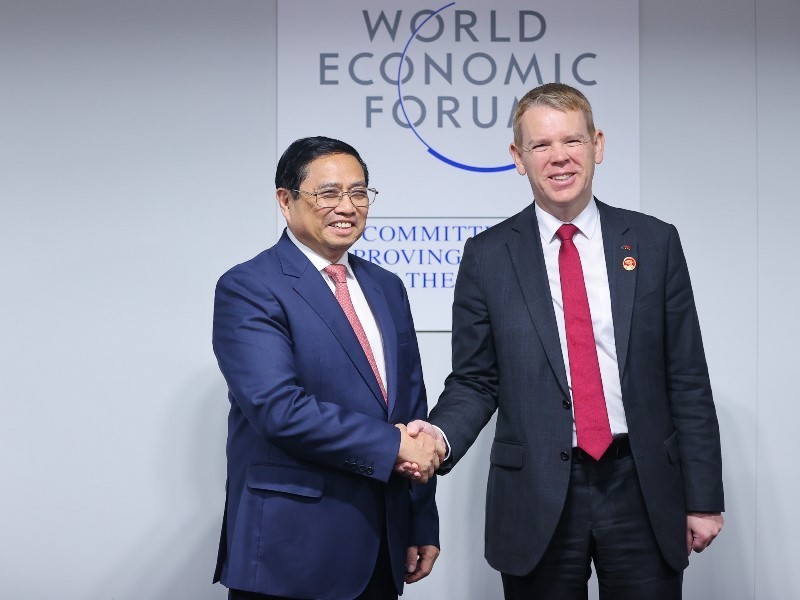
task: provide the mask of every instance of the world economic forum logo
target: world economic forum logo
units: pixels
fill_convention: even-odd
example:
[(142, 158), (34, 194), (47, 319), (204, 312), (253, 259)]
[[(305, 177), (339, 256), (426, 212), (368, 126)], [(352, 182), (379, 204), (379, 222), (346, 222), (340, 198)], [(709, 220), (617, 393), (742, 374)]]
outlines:
[[(590, 76), (592, 61), (598, 56), (591, 52), (576, 53), (562, 46), (563, 39), (543, 39), (549, 27), (545, 15), (535, 10), (499, 6), (480, 10), (464, 8), (464, 3), (451, 2), (439, 8), (418, 10), (410, 18), (410, 33), (401, 53), (394, 54), (398, 61), (393, 83), (396, 88), (396, 99), (392, 114), (397, 125), (413, 133), (429, 154), (449, 166), (473, 172), (492, 173), (514, 169), (513, 163), (487, 164), (492, 158), (482, 146), (497, 147), (497, 133), (502, 130), (504, 139), (509, 139), (517, 96), (542, 83), (563, 81), (578, 86), (591, 86), (598, 83)], [(382, 11), (368, 26), (371, 38), (381, 26), (395, 39), (403, 10), (395, 12), (393, 20)], [(482, 158), (462, 159), (465, 150), (482, 154)], [(372, 108), (368, 101), (368, 115)]]
[[(564, 10), (543, 0), (541, 11), (520, 7), (514, 2), (500, 2), (488, 7), (474, 0), (450, 2), (438, 8), (411, 8), (415, 3), (403, 4), (402, 8), (371, 7), (360, 9), (365, 29), (347, 40), (345, 59), (338, 52), (320, 51), (320, 85), (339, 85), (340, 81), (364, 90), (365, 126), (385, 134), (389, 130), (404, 130), (414, 135), (432, 157), (451, 167), (478, 173), (495, 173), (513, 169), (514, 165), (502, 157), (511, 139), (513, 116), (519, 98), (532, 88), (547, 82), (562, 82), (581, 87), (595, 85), (594, 53), (586, 51), (584, 37), (569, 35)], [(549, 17), (555, 18), (555, 33), (550, 33)], [(407, 25), (410, 36), (401, 32)], [(368, 45), (359, 47), (360, 39)]]
[(417, 37), (418, 33), (422, 30), (429, 21), (447, 9), (454, 6), (456, 2), (451, 2), (435, 11), (422, 21), (412, 33), (405, 45), (398, 65), (397, 86), (398, 101), (404, 118), (409, 128), (432, 156), (449, 165), (464, 170), (476, 172), (497, 172), (510, 170), (515, 167), (513, 163), (496, 166), (480, 166), (468, 164), (450, 158), (441, 152), (437, 151), (432, 145), (425, 140), (409, 117), (404, 101), (403, 88), (403, 68), (407, 54), (412, 43)]

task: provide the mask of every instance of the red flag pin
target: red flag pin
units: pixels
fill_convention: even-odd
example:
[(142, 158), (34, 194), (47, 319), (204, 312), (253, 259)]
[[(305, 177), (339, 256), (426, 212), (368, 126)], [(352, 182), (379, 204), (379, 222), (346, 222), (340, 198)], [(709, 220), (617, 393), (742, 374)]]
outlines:
[(621, 249), (628, 251), (632, 250), (630, 249), (632, 248), (628, 245), (625, 245), (621, 246)]
[(635, 269), (637, 265), (636, 260), (630, 256), (623, 259), (622, 265), (624, 269), (630, 271)]

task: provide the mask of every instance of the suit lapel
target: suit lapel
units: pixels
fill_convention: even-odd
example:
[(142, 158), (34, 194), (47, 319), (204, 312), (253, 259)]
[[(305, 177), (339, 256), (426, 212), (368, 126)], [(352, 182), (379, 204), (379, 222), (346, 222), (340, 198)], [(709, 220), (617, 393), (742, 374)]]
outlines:
[(637, 275), (638, 253), (637, 240), (625, 220), (621, 211), (596, 200), (600, 212), (604, 249), (609, 282), (618, 366), (621, 380), (627, 359)]
[[(336, 338), (381, 405), (385, 409), (386, 405), (374, 374), (363, 350), (354, 332), (335, 297), (321, 275), (303, 254), (284, 234), (275, 247), (284, 275), (295, 279), (293, 286), (295, 290), (319, 316)], [(384, 331), (384, 325), (379, 321), (379, 327)], [(366, 296), (371, 303), (370, 296)]]
[(541, 239), (533, 203), (517, 216), (512, 226), (513, 234), (507, 245), (512, 264), (530, 317), (541, 340), (550, 365), (565, 393), (569, 393), (561, 346), (542, 248)]

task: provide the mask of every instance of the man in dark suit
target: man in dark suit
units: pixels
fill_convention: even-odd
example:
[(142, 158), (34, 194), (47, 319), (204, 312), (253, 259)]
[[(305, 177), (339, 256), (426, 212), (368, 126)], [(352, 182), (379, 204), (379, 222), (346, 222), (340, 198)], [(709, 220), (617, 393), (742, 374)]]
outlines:
[(682, 574), (692, 550), (702, 551), (721, 530), (723, 505), (719, 432), (688, 270), (676, 228), (655, 218), (602, 204), (591, 194), (594, 169), (603, 159), (604, 134), (594, 126), (590, 104), (578, 90), (562, 84), (548, 84), (530, 91), (519, 103), (514, 116), (514, 143), (509, 148), (519, 174), (528, 176), (535, 204), (466, 243), (455, 289), (452, 341), (453, 369), (429, 421), (440, 429), (421, 422), (409, 424), (409, 432), (443, 433), (450, 449), (439, 471), (446, 474), (461, 458), (497, 410), (496, 432), (491, 452), (486, 511), (486, 558), (502, 575), (506, 599), (585, 599), (593, 561), (602, 598), (610, 600), (680, 599)]
[[(404, 585), (428, 575), (438, 554), (438, 517), (434, 499), (435, 482), (426, 483), (438, 466), (440, 449), (430, 436), (409, 437), (402, 423), (426, 417), (427, 406), (416, 336), (406, 292), (398, 276), (346, 252), (364, 231), (368, 209), (377, 192), (369, 186), (367, 167), (354, 148), (338, 140), (316, 136), (295, 141), (283, 154), (276, 169), (276, 196), (288, 226), (276, 245), (222, 275), (216, 290), (212, 346), (229, 389), (226, 508), (214, 581), (222, 581), (232, 600), (284, 598), (344, 600), (395, 600)], [(396, 462), (417, 464), (416, 484), (392, 472)]]

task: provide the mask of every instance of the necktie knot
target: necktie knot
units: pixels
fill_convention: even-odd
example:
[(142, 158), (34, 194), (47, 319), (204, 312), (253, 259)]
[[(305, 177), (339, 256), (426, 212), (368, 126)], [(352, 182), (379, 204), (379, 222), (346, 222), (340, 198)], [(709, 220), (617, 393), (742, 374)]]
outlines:
[(333, 264), (328, 266), (323, 269), (325, 273), (327, 273), (336, 284), (346, 283), (346, 273), (347, 269), (345, 265), (341, 264)]
[(563, 224), (556, 232), (556, 236), (563, 242), (567, 240), (572, 240), (575, 234), (579, 231), (578, 227), (572, 224)]

